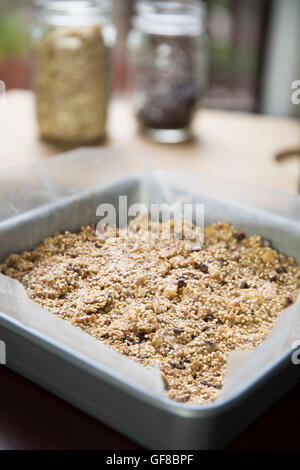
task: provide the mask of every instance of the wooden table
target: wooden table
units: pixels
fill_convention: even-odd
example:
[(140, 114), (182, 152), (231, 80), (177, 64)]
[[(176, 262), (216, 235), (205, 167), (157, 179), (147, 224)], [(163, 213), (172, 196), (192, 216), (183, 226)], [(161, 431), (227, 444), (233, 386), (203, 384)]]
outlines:
[[(296, 157), (281, 163), (275, 162), (274, 155), (284, 149), (299, 146), (300, 138), (300, 123), (296, 120), (285, 119), (219, 111), (204, 110), (195, 118), (195, 139), (190, 142), (178, 145), (157, 144), (148, 141), (137, 135), (135, 122), (129, 105), (125, 100), (117, 99), (111, 106), (109, 122), (109, 138), (106, 145), (117, 143), (123, 145), (137, 160), (141, 154), (147, 155), (156, 167), (189, 170), (236, 180), (256, 183), (275, 188), (295, 192), (298, 187), (299, 168)], [(64, 149), (39, 141), (34, 116), (34, 100), (32, 94), (26, 91), (12, 91), (7, 93), (7, 105), (0, 105), (0, 166), (18, 164), (49, 157)]]
[[(300, 128), (299, 121), (207, 110), (200, 112), (195, 121), (195, 138), (193, 142), (179, 145), (161, 145), (148, 142), (136, 135), (135, 123), (126, 101), (116, 100), (111, 107), (108, 144), (117, 142), (122, 144), (135, 156), (142, 152), (148, 155), (155, 166), (162, 168), (186, 169), (229, 178), (235, 180), (259, 183), (270, 187), (295, 192), (298, 186), (298, 163), (295, 158), (280, 164), (274, 162), (274, 154), (283, 149), (299, 145), (300, 137)], [(139, 446), (42, 389), (0, 365), (0, 448), (15, 449), (138, 449)], [(46, 144), (38, 140), (34, 117), (34, 106), (32, 93), (24, 91), (13, 91), (8, 93), (7, 104), (0, 106), (0, 167), (24, 163), (49, 157), (62, 150), (52, 145)], [(297, 428), (300, 418), (299, 400), (300, 384), (230, 445), (231, 449), (299, 448)]]

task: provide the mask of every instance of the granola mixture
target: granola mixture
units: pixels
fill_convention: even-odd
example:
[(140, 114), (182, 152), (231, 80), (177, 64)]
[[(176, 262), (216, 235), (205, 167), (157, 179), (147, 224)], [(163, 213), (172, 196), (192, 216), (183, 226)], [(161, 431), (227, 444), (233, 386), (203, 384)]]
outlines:
[(93, 226), (82, 227), (79, 233), (66, 232), (47, 238), (32, 251), (10, 255), (0, 267), (1, 272), (22, 282), (30, 298), (45, 308), (84, 330), (115, 350), (147, 366), (159, 362), (168, 397), (177, 401), (191, 403), (205, 403), (213, 400), (221, 389), (225, 372), (227, 354), (234, 349), (252, 349), (265, 339), (281, 310), (295, 301), (300, 287), (300, 267), (294, 261), (273, 249), (268, 241), (257, 235), (248, 237), (223, 221), (205, 228), (205, 243), (201, 249), (196, 246), (191, 250), (186, 241), (178, 238), (175, 232), (170, 239), (150, 239), (146, 224), (138, 224), (138, 232), (121, 230), (117, 234), (124, 236), (122, 241), (108, 229), (100, 238)]

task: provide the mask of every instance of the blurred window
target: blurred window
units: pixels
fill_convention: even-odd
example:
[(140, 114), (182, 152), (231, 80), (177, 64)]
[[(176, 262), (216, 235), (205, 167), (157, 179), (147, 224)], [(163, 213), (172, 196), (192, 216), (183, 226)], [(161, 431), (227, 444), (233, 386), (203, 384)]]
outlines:
[(210, 107), (246, 111), (257, 111), (260, 106), (260, 94), (266, 45), (267, 34), (270, 21), (270, 14), (272, 6), (272, 0), (207, 0), (209, 18), (210, 54), (209, 86), (205, 104)]

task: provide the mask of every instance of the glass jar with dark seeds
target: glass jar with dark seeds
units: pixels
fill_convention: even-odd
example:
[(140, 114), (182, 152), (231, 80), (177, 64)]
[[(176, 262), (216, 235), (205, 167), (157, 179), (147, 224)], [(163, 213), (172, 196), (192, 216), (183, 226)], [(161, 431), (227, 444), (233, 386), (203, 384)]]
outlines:
[(204, 4), (195, 0), (164, 2), (153, 0), (138, 0), (136, 6), (136, 15), (133, 20), (133, 28), (129, 35), (129, 68), (132, 100), (141, 132), (152, 140), (171, 143), (180, 142), (190, 137), (190, 128), (193, 117), (203, 94), (206, 74), (206, 40), (204, 12)]

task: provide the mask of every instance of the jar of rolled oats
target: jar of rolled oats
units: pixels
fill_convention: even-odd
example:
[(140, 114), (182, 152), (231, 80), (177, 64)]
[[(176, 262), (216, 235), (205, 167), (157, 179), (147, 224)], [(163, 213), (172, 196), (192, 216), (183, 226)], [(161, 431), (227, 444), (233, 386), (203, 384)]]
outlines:
[(54, 0), (37, 0), (36, 5), (36, 23), (33, 29), (34, 69), (33, 82), (36, 98), (36, 114), (40, 136), (45, 139), (62, 144), (73, 145), (92, 144), (104, 139), (106, 131), (106, 123), (110, 80), (109, 63), (110, 50), (114, 42), (115, 31), (111, 20), (109, 0), (72, 0), (68, 1)]
[(189, 138), (193, 116), (202, 98), (206, 79), (206, 52), (207, 40), (205, 24), (205, 6), (202, 0), (138, 0), (136, 4), (136, 14), (133, 19), (133, 27), (129, 35), (129, 70), (131, 94), (134, 107), (139, 126), (143, 134), (152, 140), (171, 143), (181, 142)]

